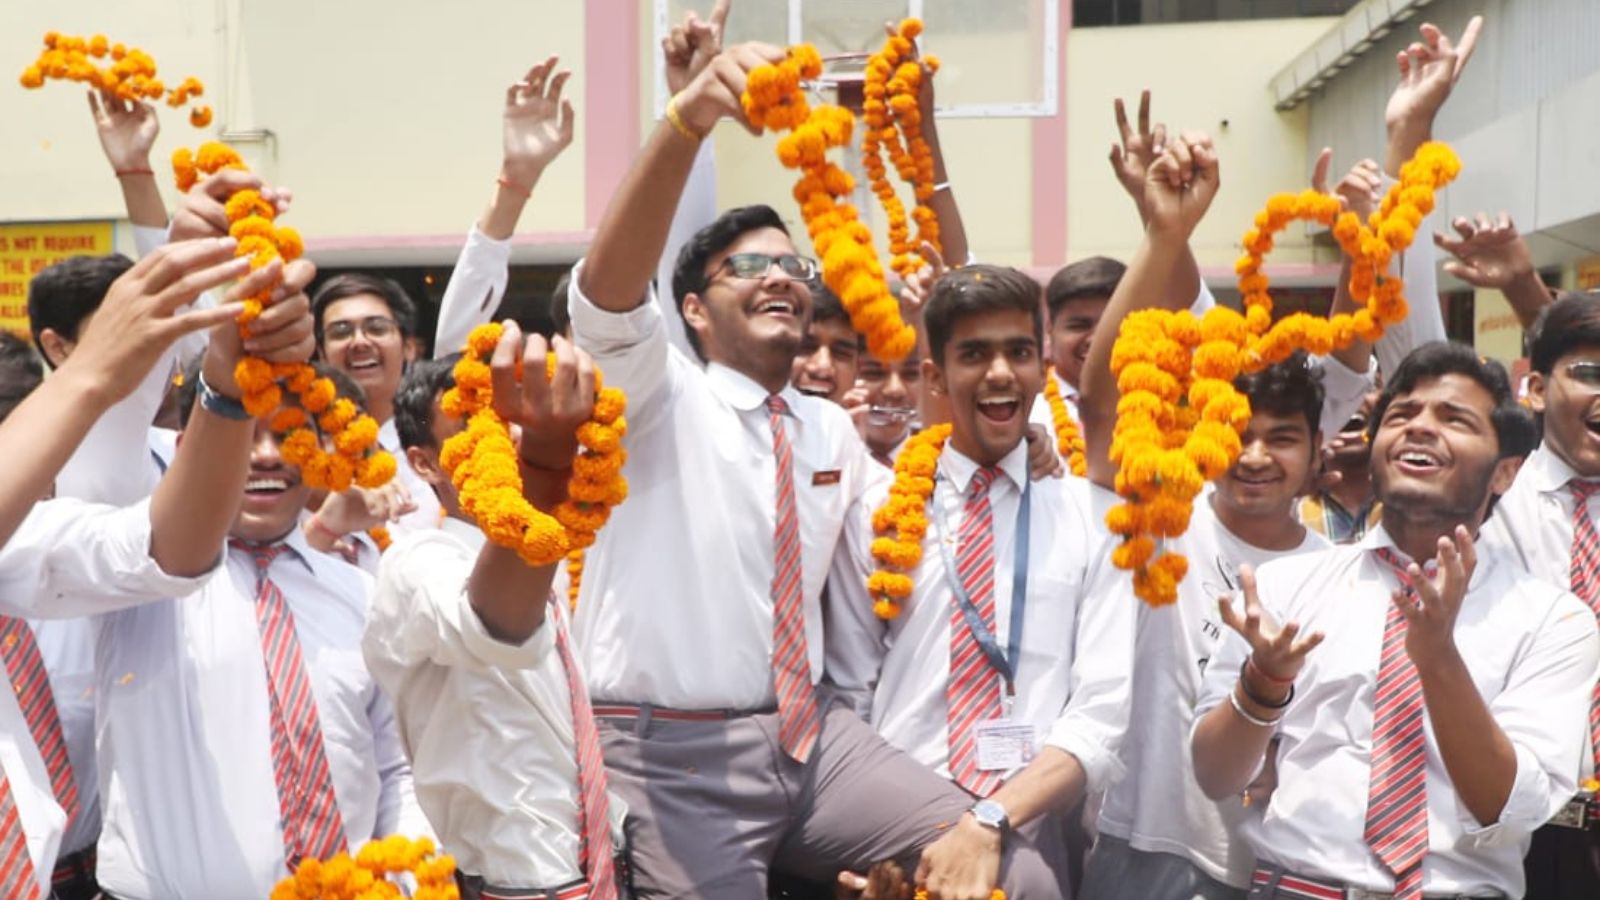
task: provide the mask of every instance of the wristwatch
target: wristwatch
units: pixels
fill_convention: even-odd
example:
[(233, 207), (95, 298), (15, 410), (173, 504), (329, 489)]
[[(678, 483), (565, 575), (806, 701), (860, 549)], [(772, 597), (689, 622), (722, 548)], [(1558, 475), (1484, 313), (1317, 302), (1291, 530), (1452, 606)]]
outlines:
[(1011, 824), (1006, 809), (995, 800), (986, 798), (978, 801), (970, 810), (978, 824), (991, 828), (1003, 834), (1010, 832)]
[(217, 392), (209, 385), (201, 374), (198, 378), (198, 393), (199, 405), (205, 410), (221, 417), (237, 421), (246, 421), (252, 418), (240, 400)]

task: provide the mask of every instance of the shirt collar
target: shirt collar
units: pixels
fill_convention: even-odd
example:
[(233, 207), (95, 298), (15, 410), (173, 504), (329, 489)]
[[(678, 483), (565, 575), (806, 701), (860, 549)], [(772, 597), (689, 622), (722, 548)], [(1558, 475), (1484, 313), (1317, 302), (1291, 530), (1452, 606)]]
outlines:
[[(947, 443), (941, 454), (939, 468), (964, 497), (981, 465), (956, 449), (953, 444)], [(1023, 441), (1003, 458), (997, 466), (1019, 492), (1025, 488), (1028, 478), (1028, 459), (1027, 442)]]
[[(292, 552), (283, 554), (281, 558), (289, 560), (305, 568), (308, 573), (319, 580), (325, 575), (332, 574), (319, 569), (334, 562), (333, 558), (326, 554), (311, 548), (306, 540), (302, 529), (298, 523), (285, 537), (268, 546), (284, 545)], [(250, 544), (246, 543), (240, 550), (248, 556)]]
[[(1381, 523), (1370, 528), (1362, 539), (1354, 545), (1361, 550), (1371, 552), (1383, 548), (1389, 548), (1400, 558), (1408, 562), (1417, 562), (1425, 568), (1434, 561), (1432, 557), (1422, 561), (1412, 560), (1395, 542)], [(1477, 589), (1492, 567), (1502, 563), (1488, 558), (1487, 548), (1481, 536), (1474, 542), (1477, 553), (1477, 563), (1469, 579), (1468, 592)]]
[(440, 530), (462, 542), (475, 552), (481, 549), (486, 540), (485, 536), (480, 528), (471, 521), (447, 515), (440, 520)]
[(1531, 480), (1532, 485), (1540, 494), (1566, 490), (1568, 482), (1580, 476), (1545, 442), (1526, 460), (1519, 474), (1525, 473)]
[[(738, 411), (749, 411), (763, 409), (770, 392), (746, 375), (722, 364), (713, 362), (708, 364), (705, 370), (713, 393), (724, 402)], [(802, 395), (787, 383), (779, 394), (789, 406), (790, 411), (798, 415), (798, 408)]]

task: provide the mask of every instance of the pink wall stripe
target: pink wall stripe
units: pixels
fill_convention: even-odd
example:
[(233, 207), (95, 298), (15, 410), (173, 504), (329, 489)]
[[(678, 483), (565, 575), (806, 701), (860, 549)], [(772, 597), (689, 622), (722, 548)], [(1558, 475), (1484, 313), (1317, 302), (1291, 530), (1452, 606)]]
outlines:
[(585, 63), (583, 68), (584, 90), (581, 117), (584, 129), (585, 201), (585, 225), (596, 228), (612, 195), (629, 168), (639, 146), (641, 55), (640, 44), (640, 3), (636, 0), (586, 0), (584, 29)]
[(1060, 6), (1060, 32), (1058, 36), (1057, 109), (1055, 117), (1032, 119), (1032, 150), (1031, 257), (1033, 266), (1053, 270), (1065, 264), (1067, 236), (1067, 145), (1068, 132), (1065, 83), (1067, 68), (1067, 45), (1071, 27), (1071, 3), (1063, 2)]
[[(306, 245), (308, 253), (395, 248), (447, 248), (458, 251), (465, 241), (465, 234), (458, 232), (445, 234), (403, 234), (385, 235), (381, 234), (307, 239)], [(583, 246), (593, 239), (593, 229), (586, 229), (581, 231), (557, 231), (525, 232), (514, 235), (510, 241), (513, 246)]]

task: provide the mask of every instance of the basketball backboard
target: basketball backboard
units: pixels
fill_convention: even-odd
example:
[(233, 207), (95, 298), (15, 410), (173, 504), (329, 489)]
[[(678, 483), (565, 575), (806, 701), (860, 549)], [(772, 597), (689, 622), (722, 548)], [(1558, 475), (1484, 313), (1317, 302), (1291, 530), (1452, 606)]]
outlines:
[[(937, 55), (942, 62), (936, 85), (940, 117), (1052, 117), (1058, 109), (1058, 45), (1060, 38), (1060, 0), (995, 0), (980, 3), (969, 0), (738, 0), (728, 21), (725, 42), (762, 41), (782, 46), (804, 42), (814, 43), (825, 58), (875, 52), (883, 43), (885, 22), (913, 16), (924, 20), (926, 30), (919, 42), (923, 52)], [(702, 17), (708, 16), (712, 0), (654, 0), (654, 47), (692, 9)], [(662, 59), (655, 54), (655, 111), (660, 115), (668, 98)]]

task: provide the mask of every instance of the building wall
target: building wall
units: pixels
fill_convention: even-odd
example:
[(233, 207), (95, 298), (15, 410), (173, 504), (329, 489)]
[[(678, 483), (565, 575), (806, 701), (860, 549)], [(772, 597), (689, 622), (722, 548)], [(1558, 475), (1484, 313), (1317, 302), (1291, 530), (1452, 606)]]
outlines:
[[(154, 53), (166, 78), (201, 77), (218, 120), (202, 131), (169, 113), (155, 158), (159, 171), (173, 148), (226, 133), (265, 178), (296, 191), (290, 222), (305, 232), (315, 257), (340, 264), (445, 263), (491, 191), (500, 153), (498, 116), (504, 87), (549, 53), (574, 70), (568, 90), (580, 119), (574, 146), (546, 175), (523, 219), (517, 261), (558, 261), (576, 256), (652, 117), (654, 102), (653, 0), (478, 0), (468, 7), (390, 0), (244, 2), (240, 0), (135, 0), (115, 6), (89, 0), (60, 0), (50, 5), (0, 5), (0, 57), (20, 73), (46, 30), (104, 34)], [(1328, 20), (1282, 20), (1069, 31), (1070, 3), (1062, 3), (1062, 83), (1056, 119), (947, 119), (940, 124), (950, 168), (976, 253), (985, 260), (1045, 268), (1096, 252), (1128, 257), (1139, 240), (1138, 220), (1107, 168), (1106, 152), (1115, 136), (1110, 99), (1153, 89), (1157, 117), (1174, 125), (1206, 128), (1216, 136), (1223, 159), (1223, 193), (1196, 241), (1202, 263), (1225, 278), (1248, 218), (1271, 191), (1299, 188), (1305, 181), (1305, 113), (1274, 113), (1265, 87), (1270, 76)], [(120, 196), (99, 150), (80, 90), (58, 83), (27, 92), (12, 84), (0, 92), (0, 159), (1, 221), (121, 219)], [(721, 203), (772, 202), (788, 214), (791, 174), (778, 167), (771, 144), (725, 122), (716, 135)], [(1008, 51), (997, 35), (948, 29), (929, 38), (969, 97), (1016, 94), (1017, 65), (983, 65)], [(1318, 260), (1303, 232), (1288, 235), (1273, 262), (1302, 266)], [(1023, 17), (1035, 28), (1037, 4)]]

